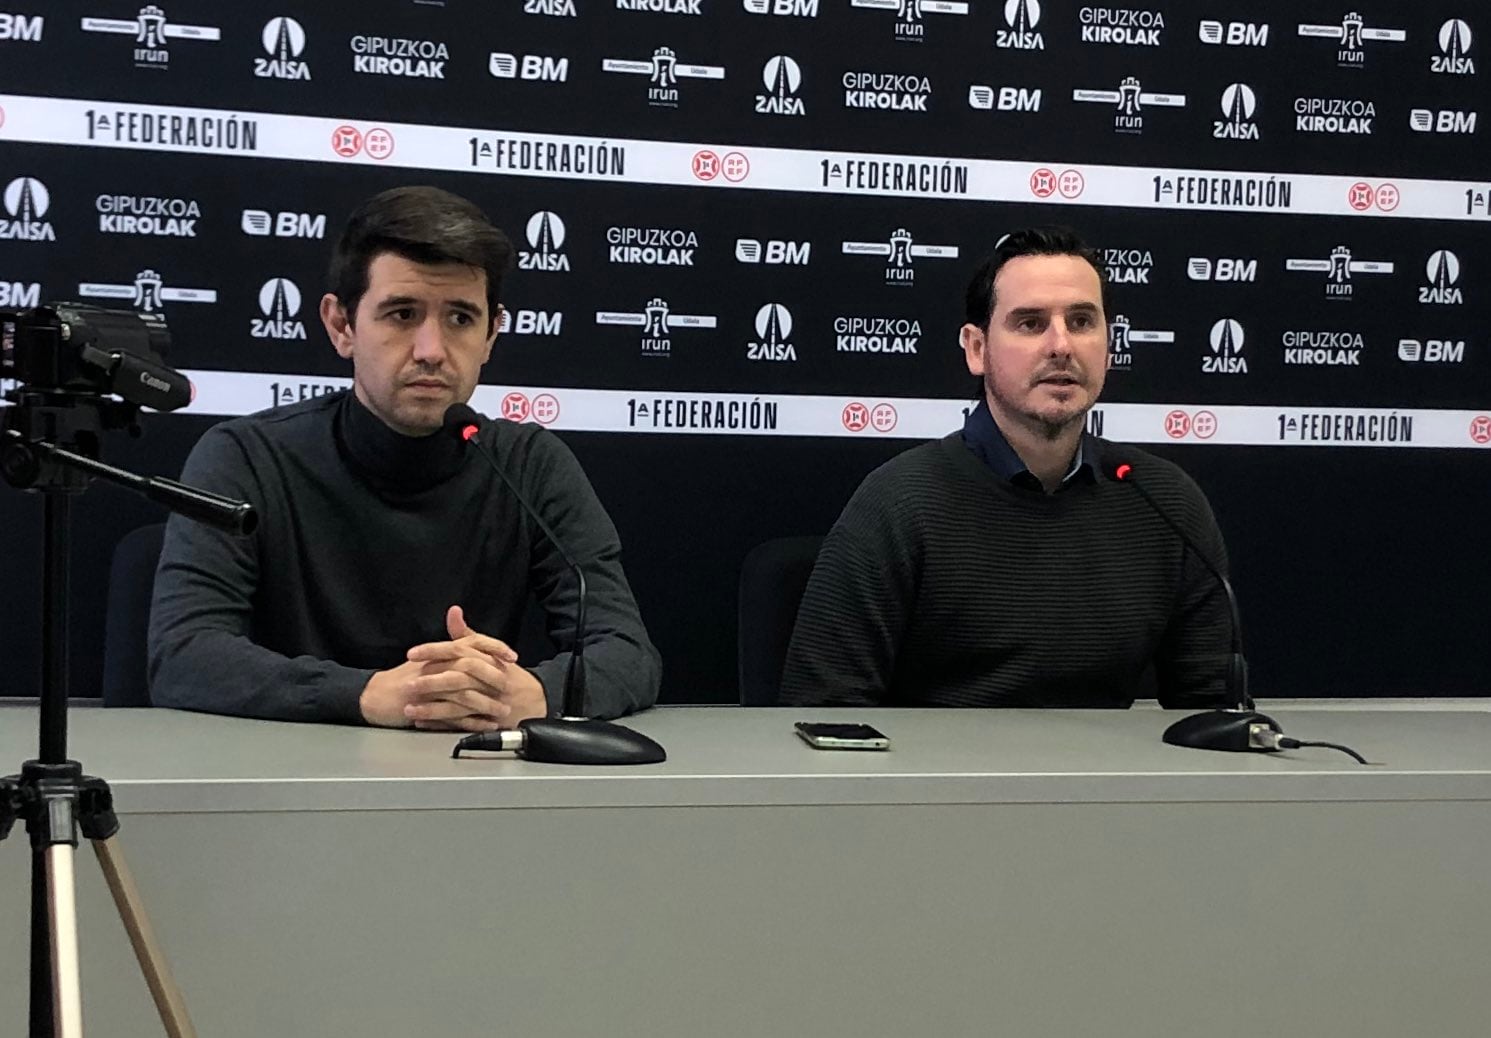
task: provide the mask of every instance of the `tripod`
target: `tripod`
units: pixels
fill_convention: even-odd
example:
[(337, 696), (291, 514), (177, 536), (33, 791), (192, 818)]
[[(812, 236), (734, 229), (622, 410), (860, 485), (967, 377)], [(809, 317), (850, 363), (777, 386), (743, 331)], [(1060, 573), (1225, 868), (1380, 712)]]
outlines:
[(247, 505), (154, 477), (142, 477), (97, 461), (100, 428), (133, 426), (136, 407), (84, 393), (21, 388), (13, 392), (0, 439), (0, 470), (11, 486), (42, 491), (44, 506), (42, 613), (42, 670), (38, 759), (25, 761), (19, 774), (0, 778), (0, 840), (19, 818), (25, 821), (32, 847), (29, 1035), (33, 1038), (80, 1038), (82, 1029), (74, 869), (78, 830), (92, 842), (117, 911), (125, 927), (168, 1037), (196, 1038), (183, 999), (170, 974), (117, 841), (118, 824), (108, 783), (87, 774), (67, 753), (68, 656), (67, 601), (71, 496), (86, 491), (89, 475), (105, 478), (136, 490), (178, 512), (241, 532), (251, 531), (255, 516)]

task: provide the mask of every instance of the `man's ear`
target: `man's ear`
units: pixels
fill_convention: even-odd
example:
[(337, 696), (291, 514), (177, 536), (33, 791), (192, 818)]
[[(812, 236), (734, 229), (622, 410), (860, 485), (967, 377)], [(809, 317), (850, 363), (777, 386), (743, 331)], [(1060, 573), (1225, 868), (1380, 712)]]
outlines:
[(353, 333), (352, 324), (345, 308), (335, 294), (327, 293), (321, 298), (319, 310), (320, 317), (330, 339), (339, 356), (345, 359), (350, 359), (353, 351)]
[(975, 325), (965, 322), (960, 331), (960, 344), (965, 356), (965, 362), (971, 375), (980, 376), (985, 375), (984, 355), (985, 333)]

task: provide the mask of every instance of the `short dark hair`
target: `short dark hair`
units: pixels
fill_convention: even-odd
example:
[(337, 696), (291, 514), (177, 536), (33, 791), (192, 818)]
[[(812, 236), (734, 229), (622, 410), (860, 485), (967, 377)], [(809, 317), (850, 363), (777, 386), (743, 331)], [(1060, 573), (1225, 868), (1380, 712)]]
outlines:
[(1110, 303), (1109, 282), (1099, 253), (1084, 242), (1073, 229), (1063, 226), (1043, 226), (1012, 231), (1001, 238), (973, 275), (967, 287), (965, 298), (965, 321), (986, 330), (996, 305), (994, 283), (1000, 269), (1010, 260), (1023, 256), (1036, 255), (1075, 256), (1088, 262), (1096, 271), (1100, 284), (1101, 300), (1105, 321), (1111, 321), (1113, 311)]
[(329, 270), (329, 289), (344, 307), (352, 324), (359, 301), (367, 291), (370, 265), (376, 257), (389, 251), (416, 263), (432, 265), (459, 263), (485, 271), (489, 322), (496, 322), (502, 279), (512, 265), (514, 251), (509, 238), (489, 221), (485, 213), (471, 201), (434, 186), (405, 186), (384, 191), (361, 203), (350, 215), (333, 252)]

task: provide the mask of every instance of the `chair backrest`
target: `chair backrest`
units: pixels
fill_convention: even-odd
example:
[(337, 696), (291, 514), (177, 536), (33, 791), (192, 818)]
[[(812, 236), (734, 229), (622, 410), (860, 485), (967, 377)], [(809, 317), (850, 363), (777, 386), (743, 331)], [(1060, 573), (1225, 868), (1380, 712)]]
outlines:
[(750, 706), (776, 705), (784, 662), (802, 596), (812, 571), (823, 538), (819, 536), (795, 536), (766, 541), (750, 551), (741, 564), (738, 609), (738, 675), (740, 704)]
[(105, 706), (149, 706), (147, 659), (148, 626), (155, 573), (162, 547), (165, 523), (139, 527), (125, 535), (116, 546), (110, 567), (105, 626), (102, 684), (102, 699)]

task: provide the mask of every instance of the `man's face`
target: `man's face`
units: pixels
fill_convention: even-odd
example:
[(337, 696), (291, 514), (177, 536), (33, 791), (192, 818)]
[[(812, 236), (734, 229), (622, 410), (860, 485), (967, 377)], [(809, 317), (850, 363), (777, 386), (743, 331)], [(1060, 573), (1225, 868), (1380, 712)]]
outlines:
[(1099, 278), (1093, 267), (1080, 257), (1035, 255), (1015, 258), (1001, 267), (994, 281), (995, 308), (986, 330), (971, 324), (963, 325), (961, 339), (969, 372), (982, 377), (991, 412), (1003, 427), (1013, 423), (1052, 439), (1083, 417), (1099, 397), (1106, 374), (1107, 332)]
[(408, 436), (426, 435), (439, 429), (445, 410), (453, 403), (469, 401), (494, 342), (496, 325), (488, 320), (485, 271), (460, 264), (422, 265), (390, 252), (375, 256), (369, 267), (368, 287), (358, 303), (354, 323), (333, 294), (326, 294), (321, 301), (321, 316), (339, 356), (353, 360), (354, 391), (361, 402), (390, 427)]

